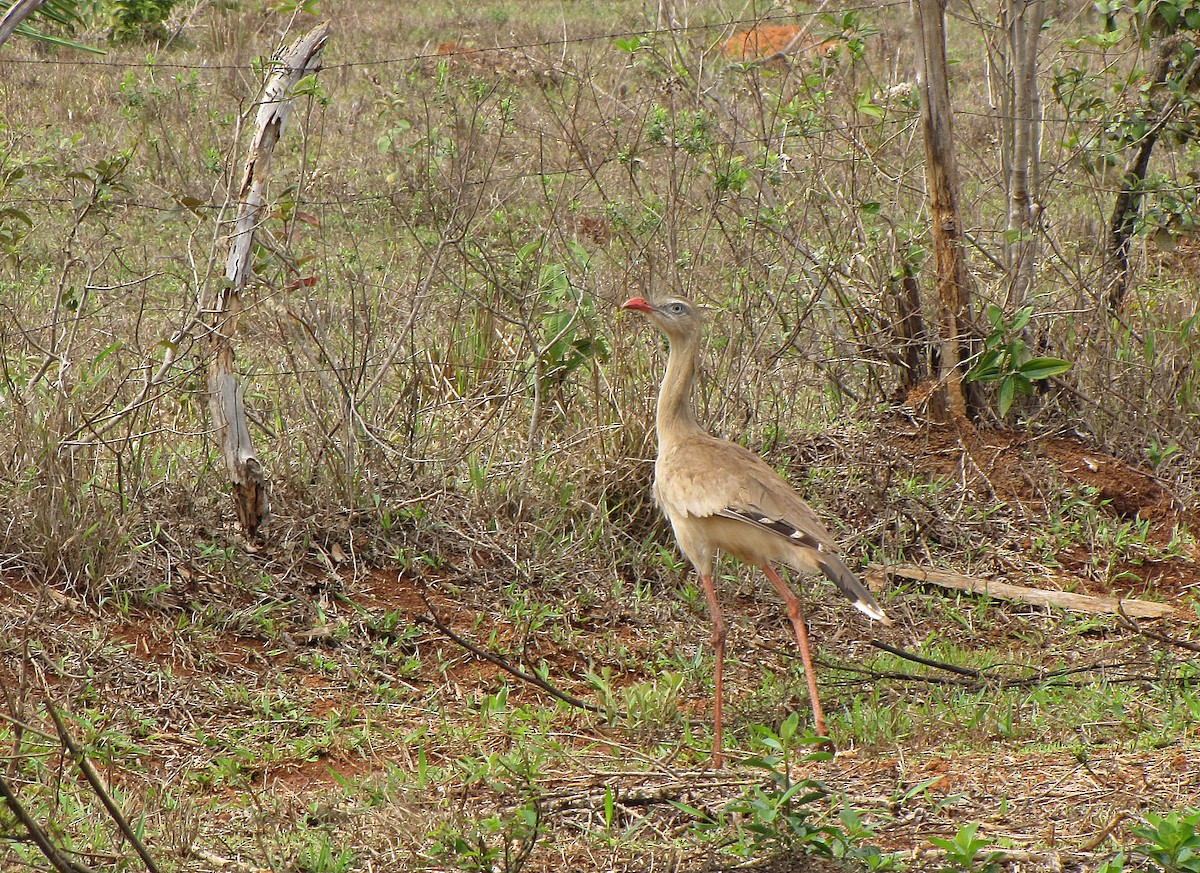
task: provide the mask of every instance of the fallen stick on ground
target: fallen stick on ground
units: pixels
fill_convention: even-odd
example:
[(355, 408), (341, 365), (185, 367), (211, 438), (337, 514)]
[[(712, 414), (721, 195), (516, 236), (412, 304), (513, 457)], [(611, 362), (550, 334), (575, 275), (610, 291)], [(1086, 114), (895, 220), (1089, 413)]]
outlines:
[(1189, 640), (1181, 639), (1164, 634), (1151, 631), (1136, 624), (1132, 619), (1122, 603), (1119, 615), (1121, 624), (1144, 637), (1164, 644), (1181, 648), (1193, 652), (1200, 652), (1200, 644)]
[[(581, 700), (560, 690), (544, 679), (534, 674), (521, 670), (502, 658), (478, 647), (456, 633), (439, 619), (435, 610), (422, 591), (418, 593), (425, 604), (429, 614), (416, 616), (414, 622), (431, 625), (464, 649), (518, 678), (536, 686), (571, 706), (599, 714), (608, 714), (608, 709)], [(612, 714), (617, 718), (624, 719), (628, 718), (627, 713), (615, 709)]]
[(1123, 610), (1126, 615), (1139, 618), (1156, 618), (1168, 615), (1175, 611), (1173, 606), (1164, 603), (1076, 594), (1068, 592), (1035, 588), (910, 565), (888, 565), (870, 564), (869, 569), (875, 573), (889, 574), (932, 584), (947, 588), (981, 594), (993, 598), (1047, 606), (1054, 606), (1073, 611), (1100, 614), (1117, 614)]
[[(15, 792), (1, 776), (0, 778), (0, 796), (16, 818), (25, 828), (33, 842), (56, 870), (60, 873), (93, 873), (92, 869), (81, 864), (68, 856), (56, 846), (38, 822), (24, 809)], [(16, 839), (8, 835), (7, 839)]]
[(45, 706), (55, 725), (63, 745), (74, 759), (95, 793), (122, 833), (130, 843), (144, 863), (148, 873), (160, 873), (160, 869), (151, 855), (110, 794), (102, 780), (86, 756), (83, 750), (74, 740), (67, 729), (65, 721), (52, 703), (46, 699)]

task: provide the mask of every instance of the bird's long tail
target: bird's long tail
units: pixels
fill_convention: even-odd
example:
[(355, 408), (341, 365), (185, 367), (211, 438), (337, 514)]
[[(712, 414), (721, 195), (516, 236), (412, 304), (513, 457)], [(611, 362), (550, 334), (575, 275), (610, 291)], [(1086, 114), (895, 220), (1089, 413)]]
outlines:
[(857, 608), (869, 617), (878, 621), (889, 627), (892, 623), (879, 605), (870, 591), (857, 576), (842, 561), (837, 555), (829, 552), (819, 552), (817, 559), (817, 564), (821, 570), (852, 603)]

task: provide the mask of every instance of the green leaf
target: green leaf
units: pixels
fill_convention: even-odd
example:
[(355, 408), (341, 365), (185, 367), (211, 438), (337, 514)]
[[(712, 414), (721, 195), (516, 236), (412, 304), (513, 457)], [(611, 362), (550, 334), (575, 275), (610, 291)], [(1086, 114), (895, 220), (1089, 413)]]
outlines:
[(528, 265), (531, 259), (531, 255), (540, 248), (543, 242), (543, 238), (539, 237), (531, 241), (520, 247), (516, 253), (516, 257), (519, 263)]
[(1000, 378), (999, 363), (1002, 352), (998, 349), (993, 349), (983, 354), (967, 374), (965, 378), (966, 382), (984, 382), (995, 381)]
[(1037, 381), (1053, 377), (1065, 372), (1071, 368), (1072, 363), (1062, 359), (1050, 357), (1037, 357), (1029, 360), (1020, 365), (1018, 371), (1022, 377), (1031, 381)]
[(872, 102), (870, 93), (864, 92), (856, 96), (856, 110), (860, 113), (875, 118), (882, 118), (884, 114), (884, 109)]
[(1029, 321), (1033, 313), (1033, 306), (1026, 306), (1018, 310), (1014, 313), (1012, 322), (1009, 326), (1009, 331), (1015, 333), (1023, 329)]
[[(71, 28), (82, 22), (75, 0), (49, 0), (31, 15), (30, 22), (41, 20), (50, 22), (63, 28)], [(88, 45), (41, 32), (28, 22), (24, 22), (16, 28), (15, 33), (42, 43), (102, 55), (107, 54), (104, 50)], [(7, 2), (0, 2), (0, 11), (5, 11), (12, 5)]]
[(316, 74), (308, 74), (297, 81), (293, 88), (293, 94), (297, 96), (312, 96), (320, 98), (325, 95)]
[(74, 41), (38, 32), (22, 24), (14, 32), (28, 37), (44, 44), (86, 52), (98, 55), (107, 55), (105, 50)]
[(0, 209), (0, 220), (11, 220), (23, 223), (28, 227), (32, 228), (33, 224), (32, 220), (28, 214), (22, 210), (15, 208)]
[(672, 800), (668, 800), (669, 804), (684, 813), (695, 818), (702, 819), (707, 819), (711, 817), (705, 812), (695, 807), (680, 801)]
[(1010, 341), (1008, 345), (1007, 352), (1010, 363), (1014, 364), (1025, 359), (1027, 354), (1027, 346), (1024, 340), (1018, 338)]
[(1015, 396), (1016, 382), (1016, 377), (1010, 376), (1002, 380), (1000, 383), (998, 394), (998, 411), (1001, 418), (1005, 417), (1011, 407)]

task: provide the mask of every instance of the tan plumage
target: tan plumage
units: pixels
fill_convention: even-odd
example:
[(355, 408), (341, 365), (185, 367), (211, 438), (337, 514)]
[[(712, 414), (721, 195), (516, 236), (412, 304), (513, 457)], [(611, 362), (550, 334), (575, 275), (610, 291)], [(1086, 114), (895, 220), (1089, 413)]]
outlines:
[(622, 307), (643, 313), (668, 338), (670, 346), (667, 368), (660, 389), (656, 419), (658, 443), (654, 490), (656, 500), (671, 524), (682, 551), (699, 573), (712, 619), (715, 654), (714, 764), (721, 767), (722, 689), (725, 628), (711, 575), (718, 550), (762, 569), (785, 602), (801, 650), (818, 734), (826, 733), (808, 648), (807, 633), (800, 601), (772, 567), (783, 563), (800, 572), (824, 573), (857, 608), (875, 620), (891, 624), (867, 588), (837, 555), (835, 542), (814, 511), (766, 462), (743, 446), (707, 434), (696, 420), (691, 404), (696, 362), (704, 325), (696, 305), (680, 297), (652, 304), (641, 298), (631, 298)]

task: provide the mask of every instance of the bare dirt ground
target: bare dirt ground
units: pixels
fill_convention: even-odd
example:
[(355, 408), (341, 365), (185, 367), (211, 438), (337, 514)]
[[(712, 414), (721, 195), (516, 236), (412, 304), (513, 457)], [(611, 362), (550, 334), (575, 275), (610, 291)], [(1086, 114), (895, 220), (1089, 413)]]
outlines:
[[(715, 773), (687, 749), (679, 720), (633, 725), (561, 703), (448, 638), (429, 618), (525, 672), (540, 664), (556, 688), (585, 702), (598, 699), (587, 675), (609, 668), (613, 689), (655, 681), (663, 639), (704, 652), (709, 634), (704, 616), (679, 609), (676, 591), (658, 592), (658, 604), (641, 608), (548, 585), (542, 599), (557, 604), (553, 620), (536, 627), (504, 607), (508, 568), (485, 548), (466, 543), (438, 569), (355, 568), (345, 553), (297, 566), (278, 585), (271, 611), (226, 578), (181, 566), (164, 567), (169, 588), (153, 607), (87, 602), (54, 581), (9, 572), (0, 580), (1, 676), (11, 723), (44, 725), (40, 700), (50, 698), (75, 716), (80, 737), (133, 808), (146, 808), (154, 848), (189, 869), (311, 869), (296, 860), (286, 835), (299, 828), (319, 830), (354, 851), (359, 870), (455, 867), (427, 847), (440, 826), (503, 812), (519, 800), (489, 780), (450, 775), (464, 755), (520, 751), (523, 732), (484, 715), (485, 701), (508, 683), (506, 713), (542, 711), (546, 732), (560, 753), (536, 773), (542, 834), (525, 870), (717, 870), (734, 866), (716, 845), (690, 837), (693, 821), (670, 800), (714, 813), (763, 776), (739, 766)], [(1021, 719), (1055, 721), (1032, 697), (1016, 709), (1013, 734), (989, 738), (985, 727), (927, 720), (896, 742), (843, 736), (833, 760), (799, 762), (793, 776), (817, 779), (870, 822), (882, 850), (904, 853), (909, 870), (939, 865), (927, 839), (972, 821), (1005, 847), (1011, 869), (1089, 869), (1129, 839), (1128, 826), (1143, 814), (1200, 803), (1200, 760), (1195, 729), (1163, 733), (1154, 744), (1129, 738), (1118, 718), (1021, 733)], [(948, 547), (961, 550), (956, 569), (1038, 586), (1067, 585), (1082, 593), (1111, 595), (1112, 562), (1101, 573), (1085, 542), (1060, 553), (1057, 567), (1047, 568), (1030, 538), (1068, 494), (1086, 488), (1110, 524), (1145, 523), (1147, 543), (1164, 545), (1197, 519), (1162, 480), (1070, 437), (939, 430), (896, 418), (871, 435), (824, 434), (794, 448), (793, 469), (799, 475), (812, 459), (860, 472), (859, 483), (826, 498), (827, 509), (868, 542), (884, 526), (907, 537), (906, 558), (944, 564)], [(1069, 629), (1050, 611), (1014, 603), (986, 602), (987, 620), (950, 621), (946, 604), (963, 596), (915, 585), (886, 594), (895, 629), (854, 625), (826, 591), (816, 595), (810, 616), (833, 708), (871, 682), (882, 686), (888, 707), (918, 706), (931, 682), (951, 675), (925, 670), (923, 681), (846, 668), (872, 658), (871, 638), (916, 652), (933, 640), (1029, 655), (1109, 682), (1147, 689), (1170, 667), (1193, 694), (1199, 565), (1194, 545), (1171, 557), (1116, 559), (1123, 593), (1177, 604), (1171, 617), (1139, 624), (1147, 636), (1109, 620)], [(745, 580), (724, 591), (732, 627), (729, 696), (735, 724), (762, 716), (753, 693), (760, 660), (793, 664), (780, 610)], [(693, 725), (706, 725), (711, 701), (704, 688), (684, 683), (674, 704)], [(820, 869), (823, 862), (776, 855), (758, 869)], [(212, 603), (221, 603), (223, 620), (197, 634), (191, 626)], [(898, 479), (943, 482), (937, 493), (895, 490)], [(425, 785), (395, 776), (429, 767), (444, 770)], [(971, 503), (996, 510), (981, 517), (962, 508)], [(1153, 720), (1156, 702), (1148, 701), (1141, 717)], [(784, 702), (807, 716), (806, 701)], [(605, 819), (606, 794), (618, 820)], [(979, 616), (977, 600), (963, 614)]]

